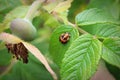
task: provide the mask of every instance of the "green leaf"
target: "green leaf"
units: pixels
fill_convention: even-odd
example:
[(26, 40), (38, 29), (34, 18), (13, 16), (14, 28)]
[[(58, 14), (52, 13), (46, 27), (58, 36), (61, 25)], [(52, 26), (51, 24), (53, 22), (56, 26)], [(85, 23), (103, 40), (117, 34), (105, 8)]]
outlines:
[(107, 1), (103, 0), (99, 0), (101, 1), (95, 0), (90, 0), (90, 4), (89, 2), (88, 8), (96, 8), (103, 9), (108, 12), (110, 13), (108, 14), (111, 14), (114, 18), (118, 19), (119, 17), (120, 12), (119, 8), (120, 10), (120, 5), (119, 0), (105, 0)]
[(71, 6), (71, 4), (73, 0), (66, 0), (68, 1), (64, 1), (58, 4), (52, 11), (53, 15), (57, 17), (57, 19), (61, 21), (65, 24), (68, 24), (68, 17), (67, 19), (68, 14), (68, 10)]
[[(54, 31), (51, 37), (49, 49), (50, 51), (50, 53), (54, 61), (57, 65), (61, 65), (61, 61), (64, 55), (64, 54), (74, 39), (75, 40), (79, 35), (79, 34), (76, 28), (73, 27), (68, 25), (63, 25), (61, 26)], [(70, 36), (70, 37), (69, 41), (65, 44), (61, 43), (59, 39), (60, 35), (66, 32), (67, 32), (68, 32)]]
[(89, 9), (84, 11), (77, 15), (75, 21), (76, 19), (76, 23), (78, 26), (82, 26), (96, 24), (102, 24), (106, 23), (113, 24), (117, 24), (117, 25), (120, 23), (116, 22), (116, 21), (110, 14), (101, 9), (93, 8), (91, 9)]
[(0, 26), (1, 27), (9, 27), (10, 23), (13, 19), (20, 18), (24, 18), (29, 8), (28, 6), (20, 6), (10, 11), (5, 17), (5, 18), (3, 22), (4, 26)]
[(63, 2), (63, 0), (59, 0), (51, 1), (51, 0), (46, 2), (50, 3), (48, 4), (43, 6), (43, 8), (49, 12), (50, 13), (59, 3)]
[[(59, 26), (60, 24), (60, 23), (56, 18), (55, 16), (51, 15), (48, 13), (45, 12), (47, 11), (42, 11), (41, 9), (39, 16), (36, 16), (33, 20), (33, 24), (37, 23), (38, 21), (38, 27), (40, 28), (39, 26), (41, 25), (41, 27), (43, 26), (47, 26), (53, 28), (53, 29)], [(41, 14), (42, 14), (42, 15), (41, 16)], [(35, 26), (36, 26), (36, 25), (35, 24)], [(41, 30), (40, 29), (40, 31), (41, 31)]]
[(93, 74), (97, 68), (98, 63), (100, 59), (101, 53), (101, 43), (94, 37), (90, 35), (86, 34), (84, 35), (83, 35), (78, 38), (74, 41), (73, 42), (65, 54), (65, 57), (63, 58), (61, 70), (61, 76), (62, 80), (86, 80), (90, 78)]
[[(34, 54), (33, 56), (30, 52), (29, 55), (28, 60), (29, 60), (27, 64), (23, 64), (23, 63), (22, 61), (18, 61), (18, 62), (14, 64), (14, 67), (13, 65), (11, 70), (10, 68), (10, 71), (6, 74), (4, 75), (6, 76), (0, 77), (0, 80), (35, 80), (33, 79), (38, 80), (53, 80), (51, 75), (50, 74), (44, 66), (45, 65), (42, 65), (40, 61), (34, 57)], [(32, 44), (33, 44), (45, 55), (49, 54), (48, 53), (48, 45), (47, 41), (43, 40), (45, 41), (40, 42), (42, 41), (38, 42), (32, 42)], [(1, 49), (0, 53), (1, 52), (0, 58), (0, 62), (1, 66), (0, 64), (1, 67), (5, 65), (2, 64), (6, 64), (8, 65), (8, 61), (10, 64), (10, 61), (8, 60), (11, 55), (12, 57), (12, 54), (7, 52), (7, 49), (4, 49), (4, 53)], [(7, 62), (3, 62), (6, 60)], [(47, 56), (46, 58), (48, 58)], [(55, 69), (54, 67), (53, 69)], [(6, 68), (6, 65), (5, 66)]]
[(4, 17), (4, 15), (2, 14), (0, 14), (0, 23), (3, 21)]
[(94, 35), (101, 37), (120, 37), (120, 23), (118, 23), (118, 21), (114, 19), (111, 15), (103, 10), (97, 9), (98, 8), (94, 8), (92, 9), (86, 10), (82, 12), (76, 16), (76, 24), (81, 28)]
[(120, 26), (113, 25), (111, 24), (112, 25), (106, 24), (102, 24), (104, 25), (99, 26), (101, 25), (97, 25), (100, 27), (97, 27), (97, 29), (95, 35), (97, 35), (101, 37), (120, 37)]
[(21, 5), (21, 4), (20, 0), (0, 0), (0, 12), (2, 12), (6, 10), (8, 10)]
[(103, 53), (102, 58), (109, 63), (116, 66), (120, 68), (120, 38), (107, 38), (109, 39), (105, 39), (103, 42)]
[(120, 26), (115, 25), (111, 24), (105, 24), (107, 23), (103, 24), (97, 24), (85, 26), (79, 27), (90, 33), (93, 35), (97, 35), (96, 36), (105, 38), (108, 37), (120, 37)]
[(73, 1), (70, 8), (69, 7), (69, 12), (68, 17), (69, 21), (75, 23), (75, 19), (74, 21), (76, 15), (80, 12), (81, 12), (85, 9), (86, 9), (87, 4), (87, 0), (73, 0)]
[(8, 53), (7, 47), (6, 49), (1, 49), (0, 52), (0, 66), (7, 66), (10, 62), (12, 57), (10, 53)]
[(57, 21), (58, 20), (53, 17), (54, 16), (49, 15), (48, 19), (46, 20), (44, 25), (47, 26), (52, 27), (50, 28), (55, 28), (55, 27), (60, 25), (61, 24)]
[(0, 80), (35, 80), (33, 79), (38, 80), (53, 80), (51, 76), (45, 68), (33, 55), (29, 54), (29, 60), (28, 64), (24, 64), (20, 61), (19, 61), (15, 64), (14, 65), (10, 71), (8, 72), (10, 73), (8, 73), (2, 77), (1, 76)]
[(0, 32), (3, 32), (6, 28), (6, 26), (5, 28), (3, 23), (0, 23)]
[(53, 10), (54, 11), (60, 13), (68, 10), (68, 7), (69, 9), (73, 0), (66, 0), (68, 1), (64, 1), (58, 4)]

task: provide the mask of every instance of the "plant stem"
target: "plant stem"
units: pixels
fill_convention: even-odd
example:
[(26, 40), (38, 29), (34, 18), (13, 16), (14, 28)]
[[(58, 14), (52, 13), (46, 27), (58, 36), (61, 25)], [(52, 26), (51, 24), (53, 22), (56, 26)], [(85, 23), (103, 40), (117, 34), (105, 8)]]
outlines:
[(27, 13), (25, 17), (27, 19), (31, 21), (32, 21), (33, 18), (35, 13), (43, 2), (47, 1), (45, 0), (38, 0), (34, 1), (30, 7), (30, 8)]
[(70, 22), (68, 22), (68, 24), (74, 27), (78, 27), (76, 28), (78, 29), (80, 33), (85, 34), (90, 34), (84, 30), (76, 25), (77, 24), (74, 24)]
[(79, 32), (83, 34), (89, 34), (89, 33), (82, 29), (83, 28), (78, 27)]

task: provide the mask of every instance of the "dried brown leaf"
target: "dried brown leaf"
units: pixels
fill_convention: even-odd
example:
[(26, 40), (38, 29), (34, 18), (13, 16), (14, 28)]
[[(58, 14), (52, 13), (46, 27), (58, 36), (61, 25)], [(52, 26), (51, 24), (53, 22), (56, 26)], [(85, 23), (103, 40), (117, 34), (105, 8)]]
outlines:
[(0, 34), (0, 40), (1, 40), (7, 43), (8, 43), (14, 44), (24, 41), (19, 38), (13, 35), (3, 32), (1, 33)]
[(53, 77), (55, 79), (53, 80), (57, 80), (57, 76), (56, 75), (49, 65), (47, 61), (40, 51), (34, 46), (26, 42), (22, 42), (27, 49), (40, 61), (43, 63), (46, 68), (50, 73)]
[(26, 42), (25, 42), (19, 38), (15, 36), (8, 33), (2, 32), (4, 33), (0, 33), (0, 40), (5, 41), (3, 42), (14, 44), (22, 42), (25, 47), (39, 60), (43, 65), (44, 63), (44, 65), (49, 72), (52, 76), (54, 79), (55, 80), (57, 80), (57, 76), (56, 75), (49, 65), (47, 61), (40, 51), (34, 46)]

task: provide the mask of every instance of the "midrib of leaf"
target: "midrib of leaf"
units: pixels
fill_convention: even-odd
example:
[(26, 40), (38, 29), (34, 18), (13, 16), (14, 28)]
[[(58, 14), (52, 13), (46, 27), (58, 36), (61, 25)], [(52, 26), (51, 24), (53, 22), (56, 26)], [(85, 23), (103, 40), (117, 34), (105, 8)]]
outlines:
[[(105, 27), (105, 25), (99, 28), (98, 27), (98, 32), (97, 30), (96, 34), (104, 37), (111, 37), (109, 36), (114, 37), (119, 37), (120, 36), (119, 33), (120, 35), (120, 30), (119, 26), (113, 25), (114, 26), (110, 26), (113, 24), (109, 25), (106, 25)], [(99, 29), (100, 29), (101, 30), (99, 30)]]
[(117, 20), (111, 15), (102, 9), (92, 8), (93, 9), (89, 9), (82, 12), (77, 15), (75, 19), (76, 20), (76, 24), (81, 28), (87, 32), (93, 35), (94, 35), (101, 37), (105, 37), (103, 38), (108, 37), (120, 37), (120, 30), (119, 25), (120, 27), (120, 21)]
[[(120, 56), (113, 52), (111, 52), (111, 50), (109, 48), (105, 47), (107, 49), (109, 50), (109, 52), (103, 53), (108, 56), (107, 57), (102, 56), (103, 59), (107, 62), (120, 68), (120, 64), (116, 64), (120, 62), (120, 59), (117, 59), (120, 58)], [(114, 59), (111, 61), (111, 59)], [(113, 61), (115, 61), (114, 63)], [(117, 57), (115, 58), (115, 57)], [(109, 52), (110, 52), (110, 53)], [(112, 56), (112, 57), (111, 57)]]
[(97, 24), (105, 24), (105, 23), (109, 24), (120, 25), (120, 23), (116, 20), (114, 19), (112, 15), (108, 15), (110, 14), (101, 9), (93, 8), (82, 12), (76, 16), (76, 22), (79, 26), (83, 26)]
[[(81, 57), (83, 57), (87, 56), (87, 58), (89, 54), (88, 51), (89, 48), (88, 49), (87, 47), (86, 52), (83, 53), (77, 57), (76, 58), (77, 59)], [(84, 60), (79, 62), (85, 62), (84, 65), (85, 69), (86, 67), (86, 61)], [(92, 41), (91, 41), (88, 46), (89, 47), (90, 47), (90, 46), (92, 43)], [(76, 63), (74, 64), (77, 64), (71, 67), (74, 68), (72, 67), (79, 65)], [(72, 61), (70, 62), (74, 62), (75, 59)], [(66, 72), (70, 70), (69, 68)], [(77, 73), (77, 71), (72, 72), (75, 73), (73, 72)], [(87, 73), (82, 73), (84, 75)], [(87, 61), (90, 61), (90, 59), (88, 57), (89, 60)], [(79, 63), (80, 66), (82, 63)], [(65, 65), (71, 64), (69, 63)], [(91, 65), (90, 63), (90, 67), (91, 69)], [(82, 70), (81, 68), (80, 71)], [(78, 53), (79, 53), (79, 52), (78, 51)], [(85, 72), (86, 72), (86, 71), (85, 70)], [(89, 71), (88, 70), (88, 72), (89, 72)], [(72, 73), (71, 74), (72, 76)]]
[(97, 24), (95, 25), (100, 24), (109, 24), (116, 25), (120, 25), (120, 23), (118, 22), (107, 21), (104, 21), (100, 22), (90, 22), (78, 23), (78, 25), (83, 26), (92, 25), (94, 25)]
[[(98, 54), (97, 56), (94, 55), (96, 55), (95, 51), (96, 53), (95, 49), (98, 48), (98, 44), (97, 46), (96, 43), (92, 42), (95, 40), (90, 38), (90, 40), (87, 40), (89, 41), (85, 44), (81, 45), (83, 44), (81, 43), (85, 43), (86, 41), (84, 42), (80, 42), (71, 46), (70, 47), (66, 53), (65, 54), (65, 58), (63, 59), (63, 63), (62, 67), (63, 71), (61, 70), (62, 77), (63, 79), (61, 80), (71, 80), (72, 77), (73, 79), (74, 80), (78, 80), (82, 79), (80, 80), (85, 80), (89, 78), (91, 74), (93, 74), (95, 70), (94, 70), (96, 67), (96, 63), (98, 63), (99, 59), (96, 58), (98, 58)], [(85, 47), (82, 47), (84, 45), (86, 46), (86, 49), (83, 48)], [(81, 46), (80, 46), (76, 44), (80, 44)], [(91, 56), (94, 56), (94, 57), (91, 58)], [(81, 52), (81, 50), (82, 50), (84, 51)], [(95, 48), (92, 47), (95, 46)], [(75, 41), (77, 41), (76, 39)], [(74, 46), (74, 50), (73, 48)], [(78, 49), (79, 51), (77, 51)], [(91, 62), (92, 60), (92, 64)]]
[[(87, 72), (91, 73), (91, 67), (90, 58), (88, 57), (89, 55), (88, 51), (90, 50), (88, 50), (92, 43), (92, 41), (91, 41), (86, 51), (86, 56), (85, 54), (82, 56), (87, 57), (88, 60), (90, 64), (88, 71), (83, 71), (86, 72), (82, 74), (86, 76), (87, 76), (86, 73)], [(85, 66), (84, 66), (85, 68), (87, 64), (85, 60), (84, 61)], [(80, 72), (82, 70), (80, 67)], [(94, 53), (93, 54), (94, 56)], [(85, 80), (86, 80), (86, 79), (85, 78)]]
[[(106, 48), (114, 53), (117, 53), (115, 51), (110, 48), (108, 47), (110, 46), (104, 45), (105, 47)], [(118, 56), (120, 55), (115, 54)]]
[[(72, 55), (70, 54), (70, 55), (68, 55), (69, 58), (66, 59), (66, 61), (71, 61), (72, 62), (73, 61), (73, 58), (72, 58), (74, 56), (74, 57), (77, 57), (78, 56), (79, 57), (80, 55), (83, 55), (85, 52), (86, 49), (83, 49), (83, 48), (86, 48), (86, 46), (85, 47), (83, 47), (84, 44), (86, 45), (89, 44), (90, 45), (89, 42), (86, 42), (86, 43), (83, 42), (84, 44), (81, 44), (81, 46), (76, 46), (76, 47), (74, 47), (74, 49), (72, 49), (72, 51), (69, 52), (73, 52), (77, 54), (73, 54)], [(78, 49), (81, 49), (84, 50), (83, 53), (79, 55), (77, 53), (81, 52), (81, 51), (78, 51)], [(69, 64), (69, 63), (67, 63), (65, 65)], [(75, 45), (72, 45), (72, 46), (75, 46)], [(80, 44), (79, 42), (78, 44)], [(76, 49), (77, 49), (77, 52)], [(82, 42), (81, 43), (82, 43)], [(82, 46), (82, 47), (81, 47)], [(71, 48), (70, 48), (71, 49)], [(87, 49), (88, 50), (88, 49)], [(67, 69), (67, 68), (66, 68)]]
[[(83, 53), (79, 55), (77, 53), (81, 52), (81, 51), (76, 51), (74, 52), (75, 49), (77, 49), (77, 48), (80, 49), (81, 48), (81, 46), (78, 46), (73, 49), (72, 49), (73, 52), (77, 54), (69, 55), (69, 58), (66, 59), (66, 61), (71, 61), (69, 63), (66, 63), (65, 65), (68, 65), (75, 61), (73, 61), (82, 56), (83, 57), (85, 54), (87, 52), (88, 48), (87, 49), (85, 49), (86, 51), (83, 51)], [(72, 59), (73, 56), (76, 57), (76, 59)], [(74, 64), (77, 64), (73, 66), (72, 67), (76, 66), (78, 64), (74, 63)], [(68, 67), (65, 68), (67, 69)], [(88, 43), (90, 45), (90, 43)], [(75, 55), (77, 55), (75, 56)], [(87, 45), (87, 44), (86, 44)], [(83, 48), (83, 47), (82, 48)], [(66, 72), (67, 72), (67, 71)]]
[[(119, 53), (120, 53), (120, 44), (119, 43), (120, 41), (119, 41), (120, 39), (119, 38), (114, 38), (114, 39), (111, 38), (111, 39), (109, 40), (108, 38), (108, 42), (106, 43), (103, 42), (103, 56), (102, 57), (105, 61), (120, 68), (120, 63), (119, 62), (120, 62), (120, 56)], [(110, 40), (112, 40), (111, 42)], [(114, 43), (113, 41), (115, 41)], [(104, 51), (104, 50), (106, 50)], [(109, 41), (110, 41), (110, 42)], [(105, 52), (106, 51), (106, 52)]]

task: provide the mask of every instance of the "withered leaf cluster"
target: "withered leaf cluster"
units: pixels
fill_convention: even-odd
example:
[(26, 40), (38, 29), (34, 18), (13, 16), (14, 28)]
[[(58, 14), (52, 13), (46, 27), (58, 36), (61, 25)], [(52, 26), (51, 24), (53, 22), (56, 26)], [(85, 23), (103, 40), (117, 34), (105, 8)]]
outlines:
[(28, 63), (28, 51), (24, 45), (22, 44), (24, 43), (19, 42), (21, 43), (14, 44), (10, 44), (12, 43), (5, 44), (8, 50), (8, 52), (12, 53), (16, 58), (17, 60), (21, 60), (22, 57), (23, 63)]

